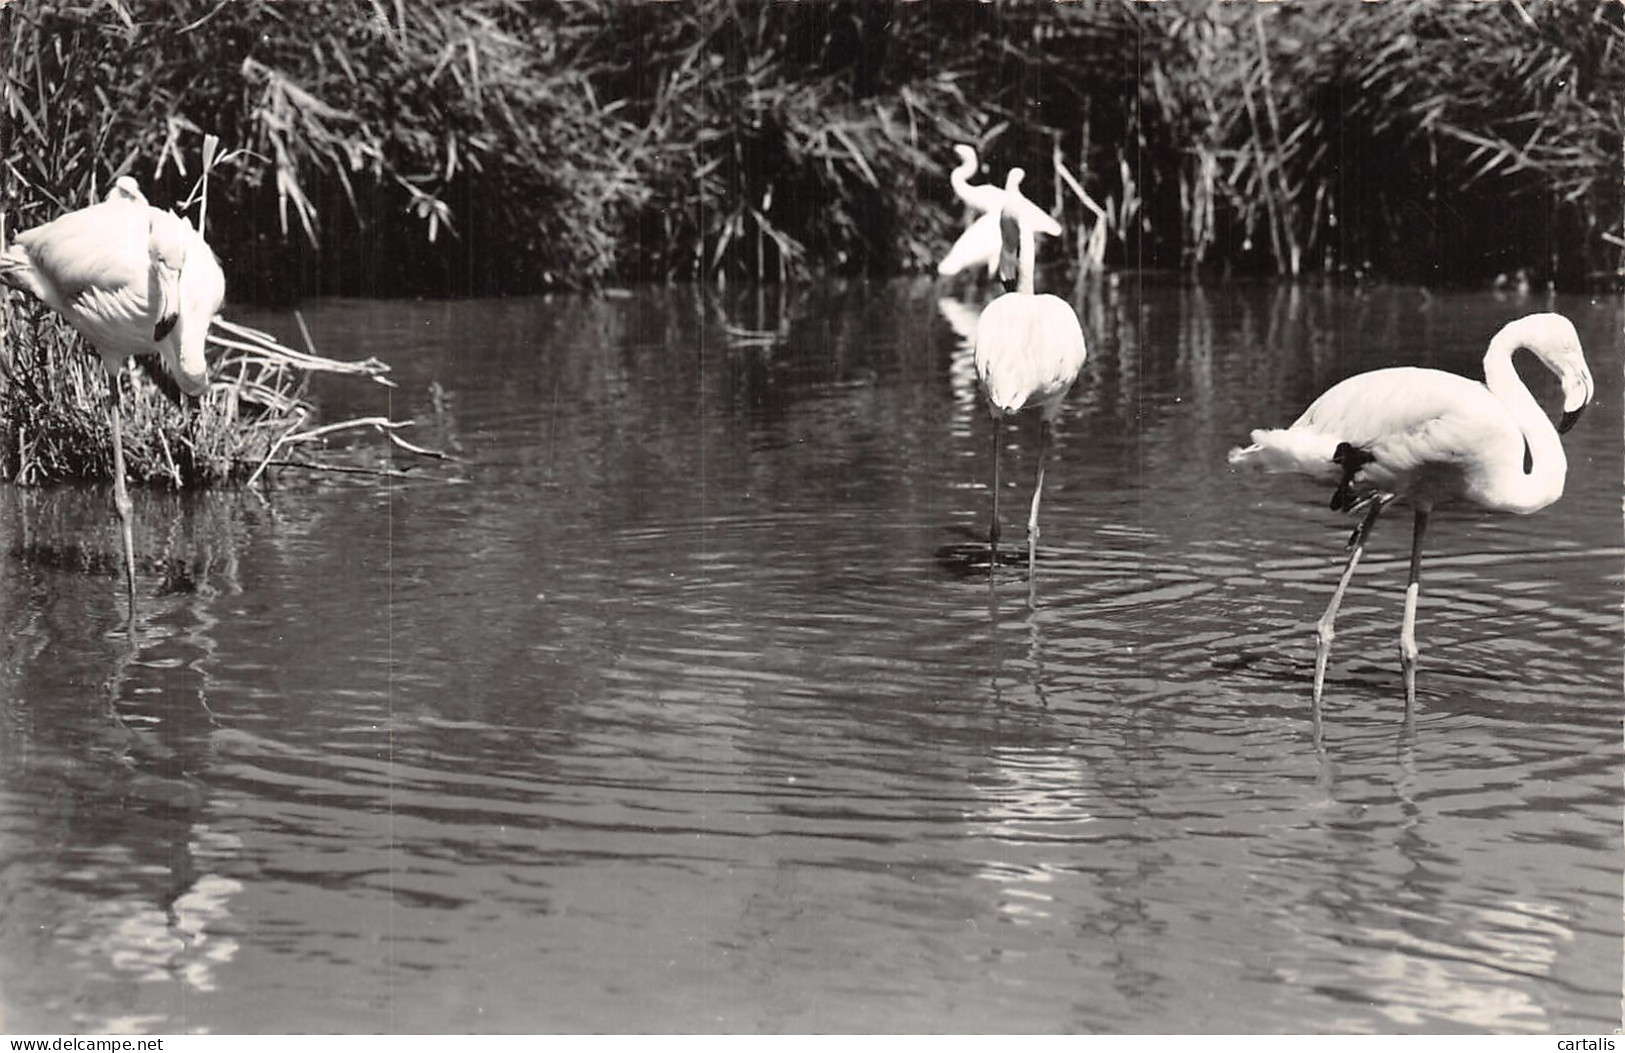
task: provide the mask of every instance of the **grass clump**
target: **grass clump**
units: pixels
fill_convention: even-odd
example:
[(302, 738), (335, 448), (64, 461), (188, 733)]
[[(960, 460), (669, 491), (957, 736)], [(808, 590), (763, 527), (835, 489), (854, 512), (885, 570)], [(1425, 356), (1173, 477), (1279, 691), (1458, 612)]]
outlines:
[[(406, 449), (429, 454), (392, 436), (399, 424), (374, 418), (310, 427), (316, 409), (306, 396), (310, 377), (316, 371), (357, 375), (388, 384), (388, 366), (376, 360), (341, 362), (287, 348), (267, 335), (217, 318), (210, 340), (219, 348), (210, 365), (211, 387), (199, 400), (174, 398), (142, 368), (127, 368), (122, 379), (121, 414), (126, 470), (129, 479), (176, 489), (213, 487), (254, 481), (270, 465), (324, 468), (316, 450), (301, 441), (311, 431), (324, 435), (349, 427), (368, 426), (381, 430)], [(72, 479), (111, 480), (113, 465), (112, 438), (108, 413), (111, 377), (80, 336), (51, 310), (19, 308), (9, 295), (0, 312), (0, 476), (28, 486)]]

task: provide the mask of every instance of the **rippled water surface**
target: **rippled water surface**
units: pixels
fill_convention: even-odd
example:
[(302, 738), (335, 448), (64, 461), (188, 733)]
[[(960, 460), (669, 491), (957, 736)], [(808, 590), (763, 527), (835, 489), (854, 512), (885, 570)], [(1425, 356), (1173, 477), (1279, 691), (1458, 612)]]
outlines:
[[(1618, 1026), (1621, 986), (1621, 304), (1617, 301), (1244, 287), (1196, 288), (1131, 279), (1077, 295), (1092, 350), (1049, 463), (1037, 577), (1008, 562), (990, 590), (984, 554), (991, 436), (959, 329), (981, 304), (923, 283), (732, 293), (673, 288), (602, 297), (471, 303), (323, 302), (304, 311), (320, 350), (393, 362), (398, 390), (347, 380), (317, 385), (326, 417), (386, 412), (418, 420), (413, 437), (462, 458), (449, 467), (396, 455), (410, 478), (283, 473), (271, 495), (136, 493), (143, 620), (134, 647), (119, 631), (118, 543), (103, 490), (0, 488), (0, 1024), (12, 1031), (1598, 1031)], [(1319, 742), (1309, 707), (1314, 625), (1335, 581), (1350, 524), (1313, 484), (1232, 476), (1224, 453), (1257, 425), (1288, 423), (1316, 393), (1354, 371), (1406, 361), (1474, 374), (1488, 336), (1510, 317), (1551, 306), (1576, 319), (1598, 384), (1598, 402), (1566, 440), (1572, 467), (1564, 500), (1528, 519), (1452, 512), (1434, 517), (1421, 606), (1419, 704), (1407, 723), (1396, 650), (1409, 531), (1403, 509), (1383, 521), (1343, 610)], [(1028, 419), (1003, 434), (1006, 538), (1021, 551), (1038, 431)], [(297, 340), (292, 317), (238, 315)], [(348, 463), (373, 466), (384, 452), (369, 438)]]

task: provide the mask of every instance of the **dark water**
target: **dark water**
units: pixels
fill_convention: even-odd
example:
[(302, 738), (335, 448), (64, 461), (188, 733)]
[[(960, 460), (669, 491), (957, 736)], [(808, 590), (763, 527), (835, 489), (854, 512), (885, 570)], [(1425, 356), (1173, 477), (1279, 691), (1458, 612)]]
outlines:
[[(973, 556), (987, 517), (990, 428), (940, 290), (924, 284), (719, 294), (680, 288), (609, 298), (461, 304), (332, 302), (305, 310), (322, 351), (395, 363), (398, 391), (347, 380), (319, 386), (327, 417), (387, 411), (417, 418), (416, 440), (458, 452), (454, 467), (397, 460), (414, 478), (284, 475), (266, 503), (249, 494), (137, 495), (143, 626), (135, 648), (118, 632), (117, 542), (103, 491), (0, 489), (0, 1020), (11, 1031), (1570, 1031), (1616, 1027), (1621, 986), (1621, 303), (1126, 283), (1082, 298), (1091, 352), (1050, 463), (1037, 582), (1005, 566), (992, 593)], [(1423, 588), (1418, 711), (1406, 725), (1396, 647), (1409, 528), (1403, 512), (1381, 525), (1342, 615), (1319, 748), (1310, 717), (1312, 629), (1335, 579), (1349, 527), (1315, 486), (1232, 477), (1223, 456), (1254, 425), (1287, 423), (1318, 391), (1353, 371), (1404, 361), (1473, 373), (1491, 332), (1511, 316), (1555, 306), (1577, 320), (1598, 385), (1598, 402), (1567, 440), (1572, 470), (1564, 500), (1534, 517), (1437, 516)], [(1037, 441), (1030, 419), (1005, 435), (1006, 535), (1018, 550)], [(296, 338), (290, 317), (242, 317)], [(384, 456), (368, 439), (352, 463)]]

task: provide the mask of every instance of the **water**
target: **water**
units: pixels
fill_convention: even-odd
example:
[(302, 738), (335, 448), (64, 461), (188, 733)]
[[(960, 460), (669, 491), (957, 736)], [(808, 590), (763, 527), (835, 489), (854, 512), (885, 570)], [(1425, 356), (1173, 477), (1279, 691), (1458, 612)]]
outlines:
[[(1241, 285), (1202, 290), (1133, 279), (1081, 298), (1092, 352), (1049, 465), (1037, 580), (1012, 562), (990, 590), (977, 541), (986, 527), (990, 436), (955, 320), (976, 311), (923, 284), (731, 293), (686, 289), (478, 304), (331, 302), (305, 308), (323, 351), (392, 361), (399, 390), (344, 379), (317, 386), (327, 417), (386, 411), (416, 418), (415, 439), (459, 454), (450, 467), (396, 456), (412, 478), (284, 473), (271, 496), (137, 494), (143, 626), (134, 648), (119, 632), (118, 546), (104, 491), (0, 489), (0, 1024), (10, 1031), (1606, 1031), (1620, 1022), (1621, 304)], [(1396, 646), (1409, 531), (1403, 510), (1381, 523), (1341, 619), (1320, 742), (1309, 713), (1312, 628), (1335, 580), (1349, 526), (1314, 485), (1233, 477), (1223, 455), (1255, 425), (1286, 423), (1325, 386), (1356, 370), (1409, 361), (1470, 373), (1500, 322), (1551, 305), (1577, 320), (1598, 385), (1598, 402), (1566, 441), (1572, 467), (1564, 500), (1534, 517), (1436, 516), (1423, 585), (1418, 710), (1406, 723)], [(1020, 551), (1038, 431), (1030, 419), (1004, 434), (1006, 538)], [(348, 462), (370, 466), (386, 455), (366, 438)], [(294, 338), (291, 318), (239, 316)]]

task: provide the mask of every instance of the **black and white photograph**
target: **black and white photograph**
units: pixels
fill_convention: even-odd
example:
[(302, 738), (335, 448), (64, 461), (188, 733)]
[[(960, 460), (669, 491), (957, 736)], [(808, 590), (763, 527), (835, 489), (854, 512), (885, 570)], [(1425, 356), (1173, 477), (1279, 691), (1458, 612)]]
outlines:
[(1540, 1049), (1614, 1049), (1625, 981), (1625, 4), (1609, 0), (0, 0), (0, 1035), (41, 1040), (233, 1036), (1542, 1036)]

